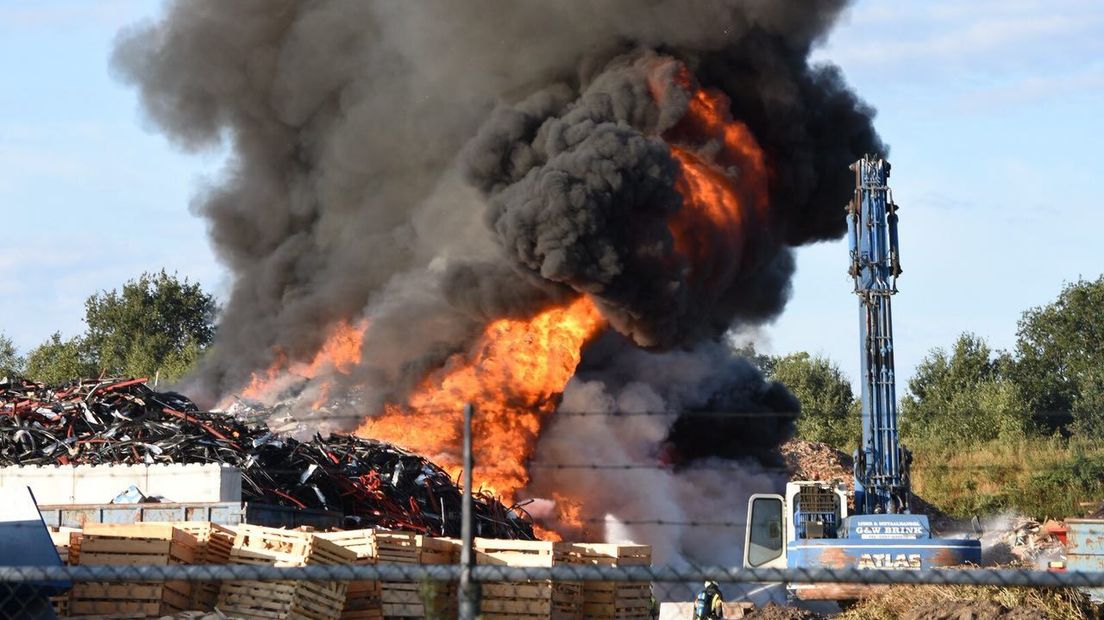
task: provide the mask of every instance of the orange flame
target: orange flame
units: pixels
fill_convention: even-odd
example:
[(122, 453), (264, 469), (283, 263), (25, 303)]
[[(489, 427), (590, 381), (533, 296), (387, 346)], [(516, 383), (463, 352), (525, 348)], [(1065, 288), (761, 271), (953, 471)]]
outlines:
[(462, 433), (462, 409), (466, 403), (474, 403), (473, 438), (476, 465), (472, 474), (478, 485), (512, 503), (515, 493), (529, 482), (527, 462), (533, 452), (542, 423), (556, 408), (556, 399), (576, 370), (583, 347), (605, 324), (593, 301), (584, 296), (565, 306), (547, 309), (528, 320), (500, 319), (491, 323), (467, 354), (454, 354), (442, 369), (428, 376), (404, 406), (388, 405), (381, 415), (367, 418), (355, 434), (389, 442), (427, 456), (455, 474), (459, 471)]
[(250, 399), (259, 399), (265, 394), (270, 391), (270, 387), (277, 381), (286, 366), (286, 357), (282, 350), (277, 349), (275, 353), (275, 358), (267, 370), (261, 376), (257, 373), (252, 373), (250, 384), (241, 390), (241, 396)]
[[(241, 395), (246, 398), (261, 399), (272, 393), (280, 378), (288, 374), (303, 378), (311, 379), (317, 377), (324, 371), (331, 369), (346, 375), (360, 360), (362, 339), (368, 327), (368, 320), (362, 320), (355, 324), (342, 320), (334, 325), (325, 341), (309, 363), (296, 362), (289, 364), (285, 353), (278, 349), (274, 361), (263, 374), (253, 373), (249, 385), (242, 390)], [(325, 401), (332, 384), (328, 380), (320, 386), (319, 396), (311, 407), (316, 408)]]
[(309, 364), (293, 366), (291, 372), (309, 378), (314, 378), (324, 368), (331, 367), (345, 375), (360, 361), (362, 338), (368, 326), (366, 320), (360, 321), (357, 325), (352, 325), (343, 320), (334, 326), (322, 347)]
[(745, 216), (740, 199), (724, 174), (694, 153), (672, 145), (671, 151), (682, 170), (682, 175), (676, 183), (676, 188), (684, 198), (683, 208), (669, 219), (668, 224), (675, 241), (675, 248), (678, 253), (691, 259), (691, 264), (700, 269), (709, 262), (718, 245), (727, 246), (726, 256), (739, 251), (743, 236), (735, 233), (743, 229)]
[(534, 535), (539, 540), (551, 542), (559, 542), (563, 541), (563, 536), (557, 532), (534, 523), (533, 526)]
[(739, 260), (757, 227), (766, 225), (769, 207), (768, 189), (769, 171), (764, 153), (748, 127), (732, 118), (729, 97), (717, 90), (698, 87), (685, 65), (672, 59), (658, 59), (649, 74), (648, 87), (654, 99), (663, 106), (673, 91), (684, 91), (690, 95), (685, 114), (676, 125), (663, 134), (682, 173), (675, 186), (684, 199), (683, 208), (668, 220), (677, 253), (687, 258), (692, 268), (694, 281), (701, 283), (722, 283), (740, 267)]

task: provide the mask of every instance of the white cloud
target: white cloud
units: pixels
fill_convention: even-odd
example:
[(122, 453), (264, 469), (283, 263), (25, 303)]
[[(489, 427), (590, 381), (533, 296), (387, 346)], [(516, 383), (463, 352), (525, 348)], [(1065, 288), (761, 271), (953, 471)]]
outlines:
[(997, 108), (1025, 105), (1037, 102), (1059, 98), (1067, 100), (1077, 100), (1085, 98), (1101, 99), (1104, 95), (1104, 63), (1098, 63), (1085, 67), (1079, 67), (1067, 73), (1040, 75), (1028, 75), (1001, 85), (972, 91), (960, 98), (959, 104), (963, 112), (980, 112), (991, 113)]
[(972, 64), (980, 56), (995, 57), (1019, 62), (1043, 45), (1052, 48), (1083, 48), (1086, 53), (1100, 46), (1098, 34), (1104, 26), (1104, 3), (1078, 0), (1059, 0), (1052, 2), (1024, 0), (1016, 1), (904, 3), (868, 8), (861, 2), (847, 14), (841, 27), (830, 39), (828, 45), (817, 53), (817, 58), (830, 60), (846, 67), (881, 67), (925, 63)]

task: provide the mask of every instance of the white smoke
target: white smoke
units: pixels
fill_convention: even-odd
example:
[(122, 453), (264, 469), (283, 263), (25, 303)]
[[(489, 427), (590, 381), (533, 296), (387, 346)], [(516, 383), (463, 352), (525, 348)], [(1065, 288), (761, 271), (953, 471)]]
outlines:
[[(536, 452), (529, 491), (538, 497), (558, 489), (581, 501), (589, 537), (602, 537), (606, 542), (651, 544), (654, 565), (685, 567), (696, 565), (741, 565), (746, 503), (751, 493), (779, 491), (786, 477), (763, 469), (757, 462), (712, 458), (698, 459), (676, 468), (662, 466), (669, 430), (682, 411), (701, 407), (714, 395), (719, 383), (732, 378), (731, 367), (718, 363), (721, 347), (704, 350), (658, 354), (640, 352), (618, 357), (618, 368), (607, 370), (608, 378), (586, 379), (578, 377), (569, 382), (556, 415), (542, 433)], [(746, 361), (728, 358), (729, 362), (747, 368)], [(617, 376), (632, 377), (623, 384)], [(764, 384), (756, 372), (755, 381)]]

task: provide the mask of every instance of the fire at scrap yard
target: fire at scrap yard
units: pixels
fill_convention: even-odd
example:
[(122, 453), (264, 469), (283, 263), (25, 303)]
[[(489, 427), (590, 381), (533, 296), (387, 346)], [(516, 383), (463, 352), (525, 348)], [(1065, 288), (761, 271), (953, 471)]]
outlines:
[[(1097, 618), (1104, 598), (1104, 383), (1104, 276), (1097, 275), (1100, 192), (1084, 137), (1100, 126), (1100, 67), (1055, 74), (1059, 59), (1099, 56), (1100, 7), (1062, 0), (1063, 12), (1033, 1), (983, 9), (942, 2), (679, 0), (610, 0), (602, 3), (171, 0), (116, 8), (10, 9), (11, 56), (32, 56), (26, 90), (59, 64), (96, 59), (82, 95), (13, 110), (12, 171), (0, 173), (0, 201), (38, 205), (9, 219), (0, 274), (0, 506), (0, 615), (10, 617), (437, 618), (653, 620), (657, 618)], [(116, 565), (299, 568), (352, 565), (362, 572), (330, 580), (231, 575), (108, 578), (94, 570)], [(5, 568), (92, 567), (8, 583)], [(81, 33), (40, 54), (41, 42), (67, 29)], [(1074, 153), (1064, 164), (1042, 154), (1060, 147)], [(44, 134), (69, 136), (46, 147)]]

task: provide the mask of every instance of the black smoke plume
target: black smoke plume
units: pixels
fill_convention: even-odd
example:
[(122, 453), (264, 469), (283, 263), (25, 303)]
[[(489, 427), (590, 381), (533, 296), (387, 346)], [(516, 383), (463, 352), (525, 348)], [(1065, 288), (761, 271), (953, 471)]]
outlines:
[[(293, 359), (310, 357), (335, 320), (370, 315), (375, 331), (400, 330), (403, 342), (372, 347), (384, 334), (369, 334), (361, 379), (390, 390), (466, 344), (490, 316), (519, 315), (582, 291), (592, 295), (615, 327), (649, 347), (681, 346), (716, 336), (734, 324), (763, 322), (779, 314), (786, 300), (793, 263), (789, 247), (841, 234), (840, 206), (849, 198), (847, 164), (866, 151), (885, 151), (870, 123), (872, 112), (847, 89), (836, 68), (810, 66), (806, 57), (844, 8), (844, 1), (613, 0), (601, 3), (476, 0), (393, 3), (352, 0), (168, 1), (163, 16), (120, 33), (112, 62), (119, 76), (138, 87), (145, 115), (177, 144), (188, 149), (229, 148), (224, 172), (195, 196), (193, 209), (207, 220), (215, 251), (234, 276), (215, 346), (198, 379), (210, 397), (232, 392), (280, 351)], [(736, 275), (705, 295), (688, 283), (686, 263), (671, 259), (671, 236), (664, 221), (683, 206), (674, 184), (680, 172), (660, 134), (677, 122), (686, 102), (672, 95), (659, 102), (647, 85), (647, 70), (659, 58), (685, 64), (702, 87), (721, 89), (730, 100), (732, 116), (750, 127), (769, 160), (772, 222), (751, 256), (732, 256), (741, 266)]]
[[(670, 52), (678, 63), (645, 49), (613, 59), (575, 91), (559, 83), (495, 112), (466, 150), (468, 177), (489, 196), (488, 222), (511, 260), (521, 268), (595, 297), (615, 327), (644, 346), (669, 347), (714, 337), (738, 323), (758, 323), (775, 317), (784, 305), (793, 268), (790, 246), (838, 236), (844, 231), (839, 209), (851, 191), (846, 167), (861, 153), (885, 150), (870, 125), (871, 111), (850, 94), (833, 68), (810, 68), (807, 63), (808, 42), (794, 49), (792, 41), (756, 30), (725, 49), (702, 54)], [(714, 259), (735, 268), (727, 278), (703, 287), (693, 285), (693, 267), (676, 255), (667, 220), (684, 205), (684, 196), (674, 189), (680, 172), (663, 137), (687, 112), (686, 96), (657, 97), (651, 85), (664, 67), (669, 71), (683, 63), (699, 68), (701, 85), (719, 89), (729, 97), (733, 117), (747, 124), (765, 152), (770, 172), (770, 220), (747, 245), (735, 244), (737, 252)], [(734, 181), (749, 171), (728, 170)]]

